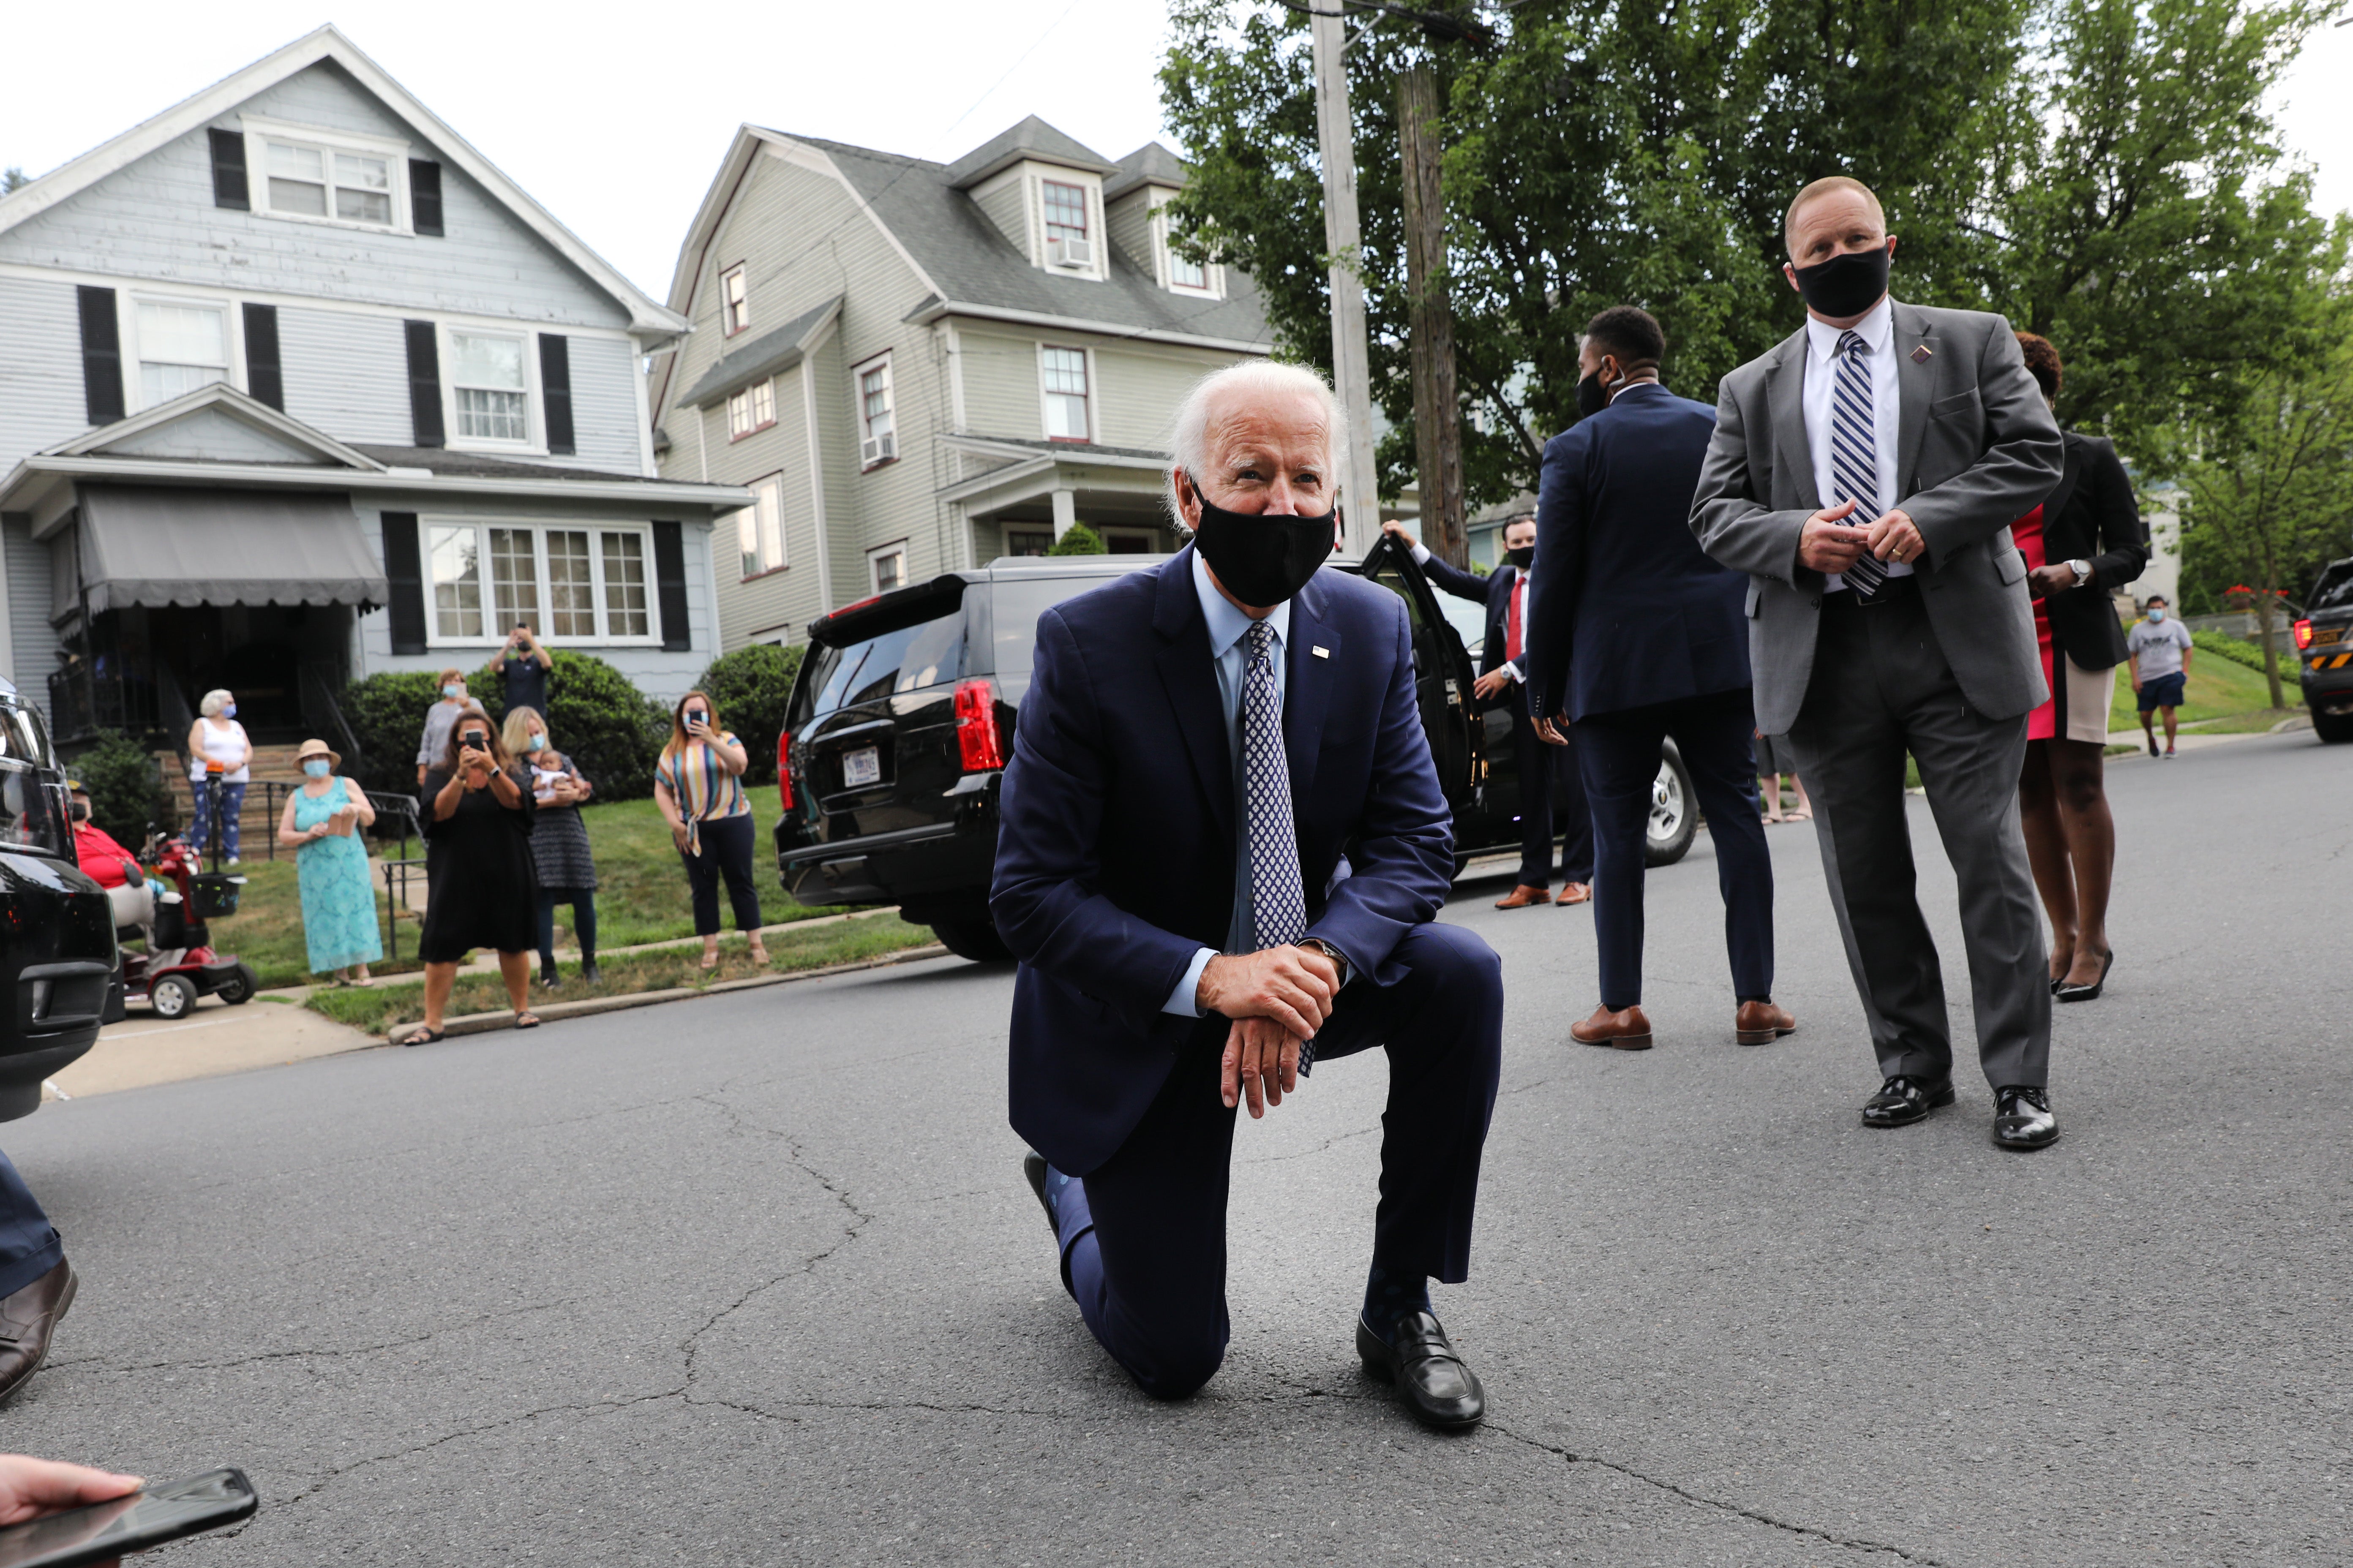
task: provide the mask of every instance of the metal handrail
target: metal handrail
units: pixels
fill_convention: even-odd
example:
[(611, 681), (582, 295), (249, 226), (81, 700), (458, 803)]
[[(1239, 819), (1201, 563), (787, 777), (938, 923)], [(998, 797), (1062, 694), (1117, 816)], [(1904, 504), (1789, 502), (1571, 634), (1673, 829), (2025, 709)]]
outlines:
[(385, 883), (386, 901), (386, 963), (397, 963), (397, 924), (399, 916), (406, 905), (410, 879), (426, 872), (427, 861), (421, 858), (385, 859), (381, 863)]

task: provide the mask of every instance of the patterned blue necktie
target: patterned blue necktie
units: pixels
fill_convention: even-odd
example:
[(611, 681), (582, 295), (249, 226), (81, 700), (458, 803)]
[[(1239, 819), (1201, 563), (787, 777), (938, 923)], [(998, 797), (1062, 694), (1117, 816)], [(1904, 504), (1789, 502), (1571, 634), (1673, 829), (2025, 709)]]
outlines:
[[(1858, 333), (1848, 330), (1838, 338), (1832, 404), (1832, 506), (1852, 500), (1856, 510), (1845, 519), (1847, 526), (1866, 526), (1880, 515), (1877, 447), (1869, 345)], [(1884, 564), (1866, 551), (1844, 572), (1843, 581), (1861, 601), (1869, 601), (1880, 592), (1888, 578)]]
[[(1305, 931), (1306, 921), (1278, 689), (1272, 656), (1273, 631), (1266, 620), (1254, 621), (1242, 638), (1246, 659), (1242, 698), (1242, 739), (1247, 834), (1251, 881), (1253, 934), (1259, 949), (1295, 943)], [(1313, 1040), (1303, 1045), (1298, 1070), (1303, 1077), (1313, 1068)]]

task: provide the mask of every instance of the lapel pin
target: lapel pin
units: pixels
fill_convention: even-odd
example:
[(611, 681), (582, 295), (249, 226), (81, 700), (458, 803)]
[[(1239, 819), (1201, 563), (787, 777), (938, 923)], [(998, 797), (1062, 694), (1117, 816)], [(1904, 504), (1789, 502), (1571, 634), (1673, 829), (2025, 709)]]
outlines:
[(1915, 363), (1925, 363), (1933, 356), (1933, 351), (1925, 343), (1921, 343), (1912, 351), (1910, 356)]
[(1328, 659), (1330, 656), (1327, 648), (1320, 645), (1315, 645), (1310, 648), (1314, 658)]

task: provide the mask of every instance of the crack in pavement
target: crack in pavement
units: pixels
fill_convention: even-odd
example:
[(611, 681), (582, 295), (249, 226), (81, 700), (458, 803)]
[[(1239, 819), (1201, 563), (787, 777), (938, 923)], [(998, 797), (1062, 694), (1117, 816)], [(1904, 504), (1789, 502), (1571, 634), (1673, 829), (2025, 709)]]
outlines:
[(1917, 1553), (1887, 1542), (1839, 1535), (1817, 1527), (1789, 1522), (1744, 1506), (1704, 1496), (1673, 1482), (1651, 1476), (1623, 1463), (1579, 1452), (1523, 1434), (1490, 1420), (1482, 1429), (1559, 1457), (1571, 1465), (1585, 1464), (1602, 1468), (1671, 1494), (1693, 1505), (1726, 1513), (1793, 1534), (1862, 1552), (1883, 1553), (1926, 1568), (1950, 1568), (1943, 1560)]
[(762, 1419), (797, 1424), (798, 1417), (777, 1412), (799, 1410), (888, 1413), (904, 1411), (924, 1411), (944, 1414), (983, 1414), (1005, 1416), (1022, 1416), (1060, 1420), (1077, 1420), (1088, 1418), (1082, 1412), (1023, 1407), (1004, 1407), (977, 1404), (946, 1404), (921, 1401), (873, 1401), (800, 1400), (772, 1406), (723, 1398), (697, 1398), (690, 1392), (686, 1403), (700, 1407), (723, 1407)]
[(438, 1338), (507, 1319), (551, 1310), (604, 1296), (579, 1295), (553, 1301), (507, 1309), (436, 1329), (373, 1344), (336, 1349), (288, 1349), (208, 1362), (176, 1360), (113, 1366), (96, 1356), (67, 1361), (50, 1361), (45, 1364), (51, 1373), (79, 1370), (127, 1374), (153, 1370), (194, 1371), (227, 1369), (276, 1361), (320, 1359), (329, 1360), (370, 1354), (423, 1344)]
[(1310, 1149), (1290, 1153), (1263, 1155), (1232, 1162), (1238, 1165), (1253, 1165), (1287, 1162), (1307, 1157), (1322, 1152), (1339, 1143), (1381, 1131), (1383, 1128), (1377, 1124), (1335, 1134)]

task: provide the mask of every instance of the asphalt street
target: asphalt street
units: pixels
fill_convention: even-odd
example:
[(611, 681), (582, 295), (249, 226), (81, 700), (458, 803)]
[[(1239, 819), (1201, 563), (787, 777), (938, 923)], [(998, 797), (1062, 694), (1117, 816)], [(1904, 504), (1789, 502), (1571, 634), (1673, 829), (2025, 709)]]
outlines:
[[(2111, 767), (2121, 858), (2109, 995), (2059, 1011), (2053, 1089), (2063, 1141), (2025, 1157), (1989, 1146), (1989, 1095), (1964, 1045), (1960, 1105), (1909, 1131), (1865, 1132), (1854, 1113), (1877, 1081), (1807, 825), (1775, 827), (1781, 999), (1802, 1029), (1772, 1047), (1736, 1047), (1710, 843), (1651, 879), (1651, 1053), (1580, 1048), (1565, 1033), (1596, 1001), (1588, 910), (1493, 911), (1500, 883), (1464, 882), (1447, 912), (1504, 954), (1510, 1015), (1471, 1282), (1439, 1292), (1439, 1310), (1491, 1391), (1490, 1423), (1464, 1438), (1426, 1435), (1356, 1365), (1350, 1338), (1369, 1241), (1386, 1069), (1377, 1053), (1328, 1064), (1303, 1093), (1238, 1134), (1231, 1217), (1232, 1352), (1202, 1395), (1172, 1406), (1141, 1398), (1091, 1341), (1064, 1293), (1003, 1111), (1009, 972), (948, 960), (408, 1049), (376, 1050), (50, 1105), (0, 1138), (62, 1227), (84, 1287), (47, 1367), (0, 1417), (0, 1447), (168, 1476), (239, 1464), (265, 1500), (244, 1531), (173, 1550), (188, 1564), (1397, 1563), (1662, 1564), (2336, 1564), (2353, 1561), (2348, 1003), (2353, 905), (2353, 748), (2322, 748), (2305, 731)], [(1957, 1038), (1971, 1038), (1949, 870), (1916, 800), (1924, 901), (1945, 951)]]

